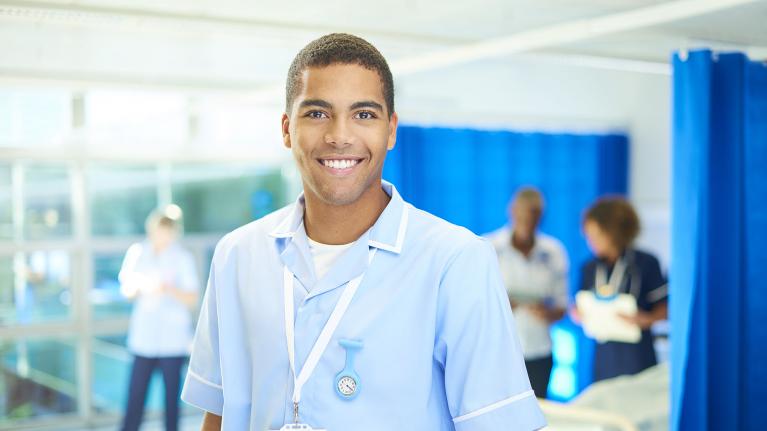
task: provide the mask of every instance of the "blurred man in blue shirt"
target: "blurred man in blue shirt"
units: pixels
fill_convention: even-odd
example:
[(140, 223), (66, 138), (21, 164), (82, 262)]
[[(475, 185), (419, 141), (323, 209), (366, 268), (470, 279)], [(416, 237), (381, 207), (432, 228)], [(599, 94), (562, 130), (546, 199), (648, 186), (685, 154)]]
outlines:
[(544, 212), (544, 198), (537, 189), (527, 186), (518, 190), (509, 206), (510, 224), (488, 235), (497, 252), (503, 281), (513, 310), (530, 380), (537, 397), (546, 398), (553, 363), (550, 330), (552, 324), (563, 317), (568, 303), (567, 275), (568, 271), (568, 258), (564, 247), (557, 239), (537, 230)]

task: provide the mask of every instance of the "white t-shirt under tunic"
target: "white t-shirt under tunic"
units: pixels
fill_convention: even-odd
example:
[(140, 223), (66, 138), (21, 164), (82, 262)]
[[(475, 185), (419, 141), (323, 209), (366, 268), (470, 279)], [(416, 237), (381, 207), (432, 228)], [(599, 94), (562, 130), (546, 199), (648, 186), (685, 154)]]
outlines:
[(343, 244), (339, 245), (330, 245), (317, 242), (307, 237), (310, 251), (314, 262), (316, 278), (320, 279), (324, 277), (333, 265), (343, 253), (345, 251), (351, 247), (354, 243)]

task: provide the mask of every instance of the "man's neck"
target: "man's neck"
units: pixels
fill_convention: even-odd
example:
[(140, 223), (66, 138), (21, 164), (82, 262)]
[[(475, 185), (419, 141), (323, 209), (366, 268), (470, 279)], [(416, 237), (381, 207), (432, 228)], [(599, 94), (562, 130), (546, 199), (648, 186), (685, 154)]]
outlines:
[(525, 236), (524, 238), (520, 235), (512, 228), (512, 233), (510, 242), (512, 246), (516, 249), (526, 257), (529, 257), (535, 245), (535, 236), (533, 235)]
[(304, 224), (307, 235), (314, 241), (324, 244), (347, 244), (355, 241), (375, 223), (387, 205), (391, 198), (381, 187), (380, 182), (368, 189), (353, 203), (346, 205), (330, 205), (310, 193), (305, 193), (305, 203)]

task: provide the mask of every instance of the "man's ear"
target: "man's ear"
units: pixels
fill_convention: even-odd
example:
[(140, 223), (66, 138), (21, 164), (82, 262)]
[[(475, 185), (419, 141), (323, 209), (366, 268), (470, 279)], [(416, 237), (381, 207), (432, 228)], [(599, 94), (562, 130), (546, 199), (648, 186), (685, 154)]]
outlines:
[(398, 122), (398, 117), (395, 111), (389, 119), (389, 134), (387, 144), (387, 150), (391, 150), (395, 147), (396, 141), (396, 137)]
[(290, 135), (290, 120), (287, 114), (283, 112), (281, 122), (283, 141), (284, 146), (289, 149), (292, 147)]

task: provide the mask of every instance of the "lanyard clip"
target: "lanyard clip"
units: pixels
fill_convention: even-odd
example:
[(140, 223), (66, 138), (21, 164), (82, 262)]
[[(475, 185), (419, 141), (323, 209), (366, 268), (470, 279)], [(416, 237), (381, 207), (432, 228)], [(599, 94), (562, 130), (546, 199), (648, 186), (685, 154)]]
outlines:
[(298, 424), (299, 422), (299, 404), (298, 402), (294, 402), (293, 405), (293, 420), (294, 424)]

